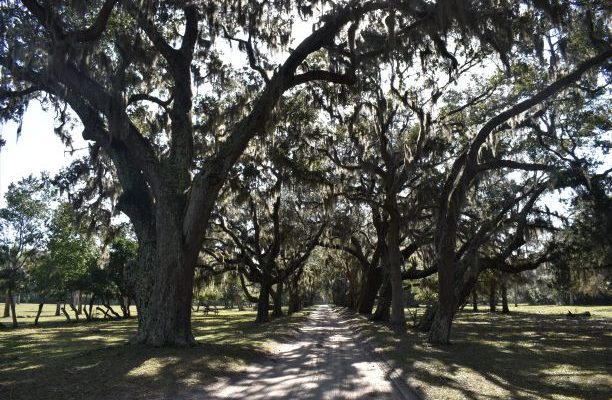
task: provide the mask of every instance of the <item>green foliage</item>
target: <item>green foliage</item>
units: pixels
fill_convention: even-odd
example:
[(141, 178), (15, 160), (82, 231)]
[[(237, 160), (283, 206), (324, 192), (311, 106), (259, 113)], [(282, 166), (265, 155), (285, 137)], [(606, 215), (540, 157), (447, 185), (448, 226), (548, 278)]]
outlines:
[(27, 268), (33, 264), (39, 256), (46, 237), (45, 226), (49, 209), (50, 192), (45, 175), (40, 179), (30, 176), (10, 185), (5, 195), (6, 207), (0, 209), (0, 249), (2, 261), (0, 265), (0, 287), (15, 290), (24, 285), (27, 274)]
[(59, 293), (66, 295), (73, 291), (90, 289), (94, 281), (91, 272), (95, 269), (97, 255), (91, 242), (82, 232), (76, 224), (74, 212), (70, 205), (63, 203), (54, 212), (49, 229), (49, 241), (46, 252), (40, 264), (41, 271), (36, 274), (40, 278), (48, 277), (52, 282), (40, 282), (36, 285), (41, 288), (46, 286)]
[(124, 236), (115, 239), (112, 244), (110, 250), (108, 262), (105, 267), (105, 269), (109, 279), (115, 287), (120, 296), (130, 296), (131, 292), (128, 286), (126, 278), (128, 272), (136, 262), (138, 247), (138, 243)]

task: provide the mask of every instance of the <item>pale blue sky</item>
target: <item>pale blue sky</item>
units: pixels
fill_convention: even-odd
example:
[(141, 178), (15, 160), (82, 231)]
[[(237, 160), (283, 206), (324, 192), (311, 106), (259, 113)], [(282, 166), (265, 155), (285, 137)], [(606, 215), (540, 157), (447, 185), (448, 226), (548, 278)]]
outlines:
[[(32, 102), (24, 118), (21, 135), (18, 140), (16, 136), (17, 123), (0, 124), (0, 131), (7, 144), (0, 151), (0, 207), (4, 205), (4, 195), (10, 183), (14, 182), (31, 174), (38, 175), (43, 171), (47, 171), (52, 174), (57, 173), (63, 166), (67, 165), (75, 158), (84, 152), (83, 150), (72, 155), (65, 153), (66, 148), (55, 134), (53, 130), (54, 125), (52, 113), (43, 111), (38, 102)], [(86, 147), (86, 142), (82, 139), (80, 131), (73, 132), (75, 148)]]

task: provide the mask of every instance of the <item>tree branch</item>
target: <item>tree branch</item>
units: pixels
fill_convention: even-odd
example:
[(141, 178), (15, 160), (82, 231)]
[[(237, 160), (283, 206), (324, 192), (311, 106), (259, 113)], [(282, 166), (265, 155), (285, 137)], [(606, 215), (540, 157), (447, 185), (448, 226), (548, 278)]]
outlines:
[(66, 33), (65, 38), (68, 40), (74, 40), (80, 42), (88, 42), (97, 40), (103, 33), (106, 28), (109, 19), (115, 4), (117, 4), (119, 0), (106, 0), (99, 13), (94, 24), (90, 27), (84, 30)]
[(42, 90), (40, 87), (36, 86), (32, 86), (28, 88), (21, 90), (13, 91), (2, 89), (0, 89), (0, 100), (5, 100), (10, 98), (21, 97), (26, 96), (35, 92)]
[(312, 70), (293, 76), (287, 84), (287, 88), (291, 88), (302, 84), (314, 81), (325, 81), (340, 84), (351, 85), (356, 82), (356, 77), (353, 71), (342, 74), (325, 70)]

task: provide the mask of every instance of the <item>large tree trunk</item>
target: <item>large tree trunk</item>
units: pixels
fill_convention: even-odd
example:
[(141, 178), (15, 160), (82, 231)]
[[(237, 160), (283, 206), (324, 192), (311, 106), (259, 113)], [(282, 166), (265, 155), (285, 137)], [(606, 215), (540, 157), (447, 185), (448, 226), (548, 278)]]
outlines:
[(289, 295), (288, 314), (292, 314), (302, 309), (302, 297), (300, 291), (300, 279), (304, 270), (302, 266), (291, 276), (288, 283)]
[(489, 293), (489, 310), (491, 313), (495, 313), (496, 311), (497, 298), (496, 295), (496, 281), (495, 277), (492, 277), (491, 279)]
[(367, 315), (371, 315), (375, 304), (377, 294), (382, 284), (382, 274), (381, 269), (375, 266), (370, 266), (364, 274), (363, 277), (357, 311), (361, 314)]
[(501, 280), (501, 287), (502, 307), (502, 313), (506, 314), (510, 313), (510, 311), (508, 305), (507, 283), (507, 277), (503, 274)]
[[(433, 344), (446, 344), (450, 343), (450, 337), (452, 321), (456, 313), (458, 306), (466, 302), (469, 295), (474, 289), (480, 271), (473, 248), (469, 254), (465, 256), (460, 265), (453, 267), (455, 269), (454, 278), (451, 282), (450, 296), (446, 294), (444, 302), (452, 301), (452, 307), (448, 308), (450, 304), (439, 301), (433, 312), (435, 311), (435, 315), (431, 317), (428, 341)], [(445, 305), (445, 309), (443, 311), (443, 305)], [(440, 295), (440, 298), (444, 297)]]
[(7, 289), (5, 299), (5, 303), (4, 307), (3, 318), (6, 318), (10, 316), (10, 311), (11, 297), (11, 293), (9, 289)]
[(138, 313), (138, 327), (136, 342), (157, 346), (169, 345), (188, 346), (195, 344), (191, 329), (191, 308), (193, 292), (193, 281), (196, 259), (193, 255), (189, 256), (183, 248), (181, 225), (172, 213), (172, 207), (163, 207), (159, 204), (153, 238), (139, 238), (139, 258), (136, 271), (131, 275), (136, 279), (132, 281)]
[(288, 310), (288, 314), (290, 315), (301, 310), (302, 306), (301, 305), (301, 300), (299, 290), (300, 289), (296, 288), (290, 290), (289, 293)]
[(275, 318), (283, 316), (282, 305), (282, 300), (283, 284), (284, 283), (280, 282), (276, 285), (276, 290), (274, 293), (274, 303), (272, 315)]
[(472, 289), (472, 301), (473, 311), (478, 311), (478, 299), (476, 287)]
[(402, 257), (400, 249), (399, 222), (400, 216), (395, 207), (390, 214), (389, 225), (387, 235), (388, 266), (389, 270), (389, 278), (391, 289), (391, 313), (389, 323), (399, 332), (404, 331), (406, 327), (406, 323), (404, 305), (404, 301), (403, 282), (401, 274)]
[(61, 304), (62, 303), (58, 302), (57, 301), (56, 306), (55, 316), (60, 316), (61, 314)]
[[(443, 251), (438, 253), (438, 293), (439, 297), (438, 304), (435, 315), (432, 320), (428, 340), (431, 344), (448, 344), (450, 341), (450, 336), (452, 320), (456, 311), (457, 303), (454, 293), (455, 259), (454, 245), (455, 246), (454, 234), (452, 240), (452, 248), (449, 246), (444, 246)], [(441, 240), (448, 240), (447, 234), (443, 234)]]
[(257, 314), (255, 322), (260, 323), (264, 323), (269, 321), (269, 304), (271, 284), (269, 282), (265, 282), (261, 284), (260, 293), (258, 298), (257, 307)]
[(423, 315), (420, 319), (416, 327), (417, 330), (423, 332), (429, 332), (432, 326), (434, 318), (435, 318), (438, 310), (439, 304), (435, 303), (427, 307)]
[(18, 324), (17, 319), (15, 305), (15, 297), (10, 291), (10, 306), (11, 310), (13, 327), (16, 328), (17, 328)]
[(371, 318), (371, 320), (375, 321), (386, 322), (390, 320), (390, 314), (392, 299), (391, 286), (390, 282), (388, 278), (384, 278), (384, 281), (379, 291), (379, 296), (377, 306), (375, 311)]

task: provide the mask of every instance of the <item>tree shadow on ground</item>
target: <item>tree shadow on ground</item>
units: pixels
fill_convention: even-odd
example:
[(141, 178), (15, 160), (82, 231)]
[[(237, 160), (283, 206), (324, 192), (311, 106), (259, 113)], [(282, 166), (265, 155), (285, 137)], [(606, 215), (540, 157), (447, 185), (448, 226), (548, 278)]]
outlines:
[(612, 365), (609, 360), (612, 346), (611, 322), (605, 319), (569, 320), (562, 315), (518, 314), (460, 313), (453, 328), (453, 345), (434, 347), (426, 345), (426, 334), (410, 331), (399, 337), (394, 336), (387, 327), (373, 324), (364, 317), (344, 310), (343, 316), (366, 338), (382, 357), (391, 360), (392, 364), (402, 370), (402, 378), (431, 398), (500, 399), (551, 399), (565, 398), (608, 399), (612, 389), (610, 375)]
[(359, 344), (353, 340), (350, 326), (322, 308), (301, 329), (301, 333), (274, 358), (261, 365), (253, 366), (243, 373), (235, 374), (206, 389), (204, 398), (211, 400), (224, 399), (247, 399), (251, 400), (286, 399), (326, 399), (367, 398), (385, 399), (391, 398), (392, 388), (390, 384), (383, 387), (379, 379), (383, 376), (376, 370), (372, 372), (373, 365), (369, 356), (359, 348)]
[(176, 398), (215, 382), (219, 377), (228, 376), (246, 364), (265, 363), (269, 355), (262, 346), (268, 338), (282, 340), (287, 337), (302, 323), (304, 317), (286, 318), (274, 321), (268, 325), (258, 325), (251, 322), (254, 318), (254, 312), (222, 312), (215, 316), (194, 315), (193, 328), (198, 345), (190, 348), (152, 348), (128, 343), (136, 330), (137, 323), (136, 319), (52, 325), (42, 328), (19, 329), (0, 333), (0, 398), (17, 399), (135, 399)]

